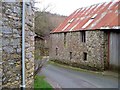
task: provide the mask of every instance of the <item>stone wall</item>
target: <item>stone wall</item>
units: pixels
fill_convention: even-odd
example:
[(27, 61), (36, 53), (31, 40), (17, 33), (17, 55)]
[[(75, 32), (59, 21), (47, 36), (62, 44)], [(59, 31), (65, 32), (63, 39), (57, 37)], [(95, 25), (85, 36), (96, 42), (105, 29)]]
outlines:
[[(2, 2), (2, 55), (1, 53), (2, 57), (2, 87), (5, 88), (20, 88), (22, 81), (21, 83), (22, 74), (21, 69), (22, 71), (22, 49), (21, 51), (22, 47), (22, 2), (18, 2), (21, 0), (13, 0), (13, 2), (9, 2), (9, 0), (4, 0), (6, 1)], [(34, 27), (34, 14), (33, 5), (34, 5), (33, 1), (29, 2), (26, 2), (25, 19), (25, 57), (26, 79), (26, 87), (28, 88), (33, 87), (34, 80), (33, 76), (34, 68), (34, 35), (33, 31)], [(1, 71), (1, 67), (0, 69)]]
[[(63, 33), (59, 33), (51, 34), (51, 39), (50, 56), (50, 60), (53, 60), (58, 62), (67, 64), (78, 67), (89, 69), (97, 70), (101, 70), (105, 69), (105, 65), (104, 61), (105, 62), (107, 58), (107, 44), (104, 42), (107, 42), (107, 34), (102, 31), (97, 31), (97, 30), (95, 31), (88, 31), (84, 32), (86, 33), (86, 42), (82, 42), (81, 39), (82, 35), (81, 37), (81, 32), (70, 32), (66, 33), (66, 43), (65, 40), (65, 36), (64, 38), (65, 34)], [(84, 57), (83, 53), (87, 53), (87, 60), (82, 59), (84, 58)]]
[(26, 31), (24, 32), (26, 33), (25, 36), (26, 36), (25, 43), (25, 49), (26, 55), (25, 53), (26, 59), (26, 87), (28, 88), (33, 87), (34, 81), (34, 75), (33, 77), (34, 73), (34, 48), (35, 50), (34, 43), (34, 38), (35, 34), (33, 33), (34, 31), (34, 15), (35, 17), (34, 12), (34, 6), (33, 8), (34, 4), (33, 0), (29, 0), (32, 2), (30, 3), (31, 2), (26, 3), (26, 11), (25, 9), (26, 13), (26, 18), (25, 16), (26, 20), (25, 18), (26, 21), (25, 28)]
[(1, 90), (2, 86), (2, 2), (0, 2), (0, 90)]

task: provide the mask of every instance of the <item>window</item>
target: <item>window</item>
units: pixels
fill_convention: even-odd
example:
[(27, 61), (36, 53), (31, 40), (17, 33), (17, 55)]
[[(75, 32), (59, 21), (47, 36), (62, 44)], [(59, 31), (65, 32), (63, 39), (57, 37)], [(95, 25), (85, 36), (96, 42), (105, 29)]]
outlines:
[(72, 52), (70, 52), (70, 61), (72, 58)]
[(58, 54), (58, 48), (56, 48), (56, 57)]
[(82, 42), (86, 42), (86, 35), (85, 31), (81, 31), (81, 40)]
[(82, 28), (86, 28), (89, 24), (93, 22), (93, 21), (97, 16), (97, 14), (96, 14), (92, 16), (90, 20), (87, 20), (89, 21), (85, 24), (84, 24)]
[(61, 30), (63, 31), (67, 28), (69, 28), (67, 27), (71, 24), (69, 23)]
[(97, 16), (97, 14), (96, 14), (92, 16), (91, 19), (95, 19)]
[(87, 53), (85, 51), (83, 54), (83, 60), (86, 61), (87, 59)]
[(73, 19), (69, 20), (68, 23), (72, 23), (74, 21), (74, 17)]
[(64, 46), (66, 46), (66, 34), (68, 33), (64, 33)]

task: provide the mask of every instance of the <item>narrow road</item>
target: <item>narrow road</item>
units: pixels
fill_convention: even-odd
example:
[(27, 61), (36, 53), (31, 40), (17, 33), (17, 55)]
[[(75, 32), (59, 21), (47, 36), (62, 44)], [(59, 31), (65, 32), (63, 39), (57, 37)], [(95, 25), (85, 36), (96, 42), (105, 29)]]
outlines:
[(47, 64), (47, 66), (43, 68), (41, 73), (45, 75), (48, 78), (53, 81), (57, 83), (63, 88), (118, 88), (118, 79), (114, 77), (109, 76), (105, 76), (98, 74), (87, 72), (80, 71), (76, 71), (71, 69), (64, 68), (62, 67), (49, 64), (48, 66)]

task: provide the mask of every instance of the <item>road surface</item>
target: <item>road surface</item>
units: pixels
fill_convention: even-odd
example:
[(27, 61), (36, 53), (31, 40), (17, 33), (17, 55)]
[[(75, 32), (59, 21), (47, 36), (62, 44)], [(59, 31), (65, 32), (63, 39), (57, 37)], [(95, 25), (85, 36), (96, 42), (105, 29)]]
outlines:
[(62, 67), (54, 65), (49, 64), (48, 66), (47, 64), (47, 66), (43, 68), (41, 73), (45, 75), (48, 78), (53, 81), (57, 83), (62, 87), (60, 88), (118, 88), (118, 79), (114, 77), (108, 76), (104, 76), (100, 74), (91, 73), (89, 72), (77, 71), (70, 69), (69, 69)]

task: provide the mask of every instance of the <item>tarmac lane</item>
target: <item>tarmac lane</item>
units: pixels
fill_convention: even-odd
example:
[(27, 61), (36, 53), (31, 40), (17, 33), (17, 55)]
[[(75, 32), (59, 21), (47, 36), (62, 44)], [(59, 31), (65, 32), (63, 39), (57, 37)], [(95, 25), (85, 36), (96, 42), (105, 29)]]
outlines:
[(118, 88), (118, 78), (110, 76), (104, 76), (99, 74), (95, 74), (90, 72), (77, 71), (75, 70), (62, 67), (50, 64), (49, 64), (47, 65), (45, 66), (47, 67), (43, 67), (42, 71), (40, 72), (44, 75), (50, 80), (54, 81), (55, 84), (55, 82), (62, 88)]

